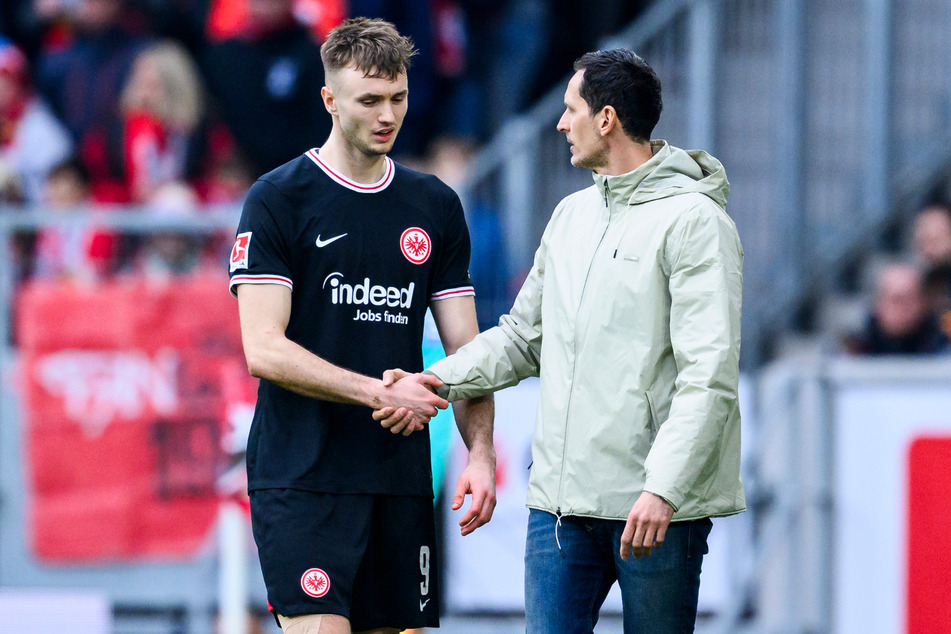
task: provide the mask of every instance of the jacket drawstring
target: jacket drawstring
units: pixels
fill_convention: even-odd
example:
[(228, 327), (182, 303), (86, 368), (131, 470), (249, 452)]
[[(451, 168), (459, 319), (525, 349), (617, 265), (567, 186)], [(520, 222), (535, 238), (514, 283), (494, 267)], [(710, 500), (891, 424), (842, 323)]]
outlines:
[(558, 531), (560, 527), (561, 523), (561, 519), (560, 510), (556, 514), (555, 537), (557, 546), (562, 557), (565, 558), (566, 556), (561, 546)]

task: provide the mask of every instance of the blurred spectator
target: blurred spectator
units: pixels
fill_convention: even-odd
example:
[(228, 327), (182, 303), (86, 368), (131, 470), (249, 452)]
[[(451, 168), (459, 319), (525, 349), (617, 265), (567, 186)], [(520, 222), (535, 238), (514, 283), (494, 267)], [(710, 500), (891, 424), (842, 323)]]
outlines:
[(8, 37), (19, 44), (25, 51), (28, 57), (32, 59), (38, 45), (40, 31), (38, 22), (36, 18), (34, 5), (41, 4), (44, 0), (3, 0), (0, 4), (0, 33)]
[(490, 206), (475, 192), (465, 192), (461, 189), (476, 148), (471, 141), (445, 134), (431, 142), (426, 161), (420, 168), (433, 174), (460, 194), (465, 196), (465, 210), (467, 223), (471, 236), (470, 276), (476, 292), (477, 312), (481, 330), (497, 324), (498, 317), (509, 308), (510, 302), (507, 293), (507, 271), (504, 246), (498, 211)]
[(912, 236), (912, 248), (914, 257), (927, 267), (932, 267), (944, 264), (951, 264), (951, 208), (942, 204), (934, 204), (926, 207), (918, 212), (914, 220)]
[(625, 26), (650, 4), (652, 0), (593, 0), (583, 3), (567, 0), (434, 0), (437, 30), (437, 52), (442, 49), (442, 29), (447, 13), (443, 5), (456, 5), (462, 10), (466, 42), (465, 55), (466, 72), (452, 81), (444, 94), (449, 102), (446, 106), (450, 131), (483, 139), (495, 133), (509, 117), (522, 111), (556, 84), (565, 81), (565, 70), (584, 52), (598, 49), (602, 39)]
[[(300, 22), (308, 27), (316, 41), (322, 42), (330, 30), (341, 23), (346, 16), (347, 0), (293, 0), (293, 13)], [(217, 43), (242, 34), (247, 26), (249, 10), (249, 0), (210, 0), (210, 7), (207, 22), (207, 35), (210, 41)]]
[(27, 59), (19, 48), (0, 36), (0, 184), (0, 199), (6, 202), (23, 202), (34, 205), (40, 202), (44, 182), (50, 169), (70, 155), (72, 148), (72, 142), (66, 129), (32, 91), (30, 83)]
[(413, 2), (402, 0), (348, 0), (348, 17), (364, 16), (383, 19), (394, 24), (400, 33), (411, 38), (418, 53), (412, 60), (412, 67), (409, 73), (409, 100), (412, 105), (408, 110), (393, 150), (401, 162), (408, 156), (423, 156), (436, 128), (434, 122), (445, 109), (444, 97), (435, 93), (434, 39), (432, 5), (431, 1)]
[(946, 337), (951, 341), (951, 262), (945, 262), (931, 267), (925, 272), (924, 283), (926, 298), (930, 311), (938, 317), (939, 324)]
[[(92, 282), (111, 273), (115, 263), (117, 241), (113, 233), (97, 228), (89, 223), (88, 216), (79, 215), (74, 222), (64, 222), (42, 228), (37, 234), (33, 275), (39, 278)], [(53, 213), (55, 218), (63, 218), (65, 214), (85, 214), (91, 211), (90, 196), (90, 184), (88, 172), (78, 160), (70, 159), (53, 168), (46, 180), (43, 200), (45, 209)]]
[(564, 80), (564, 68), (571, 68), (574, 61), (584, 52), (601, 48), (602, 40), (625, 27), (655, 0), (589, 0), (583, 3), (572, 0), (545, 0), (550, 18), (549, 27), (544, 38), (545, 48), (543, 55), (544, 63), (539, 65), (535, 90), (528, 96), (533, 100), (543, 95), (547, 88)]
[(511, 116), (521, 111), (538, 91), (538, 85), (541, 75), (549, 75), (546, 86), (562, 79), (571, 64), (558, 62), (552, 58), (550, 47), (574, 46), (575, 33), (563, 40), (549, 44), (553, 18), (550, 0), (460, 0), (469, 36), (466, 57), (468, 67), (465, 78), (453, 98), (450, 128), (483, 140), (491, 135)]
[(318, 46), (307, 28), (294, 19), (293, 0), (248, 0), (248, 19), (243, 33), (210, 48), (202, 63), (211, 94), (217, 101), (221, 116), (234, 135), (239, 149), (251, 164), (255, 177), (270, 170), (324, 142), (330, 131), (331, 119), (323, 106), (320, 91), (324, 84), (323, 71)]
[[(172, 39), (181, 43), (192, 56), (197, 56), (203, 48), (207, 40), (206, 29), (211, 5), (216, 4), (218, 0), (134, 0), (134, 6), (140, 9), (149, 33), (157, 38)], [(241, 0), (228, 0), (238, 4)]]
[(147, 42), (143, 38), (131, 35), (123, 26), (124, 6), (122, 0), (77, 0), (73, 17), (75, 24), (75, 39), (61, 50), (47, 50), (41, 56), (38, 75), (38, 87), (79, 144), (81, 158), (91, 173), (94, 198), (101, 201), (127, 202), (127, 191), (122, 184), (121, 123), (118, 111), (119, 95), (135, 57)]
[(906, 263), (895, 263), (884, 266), (876, 277), (873, 307), (864, 330), (846, 342), (846, 349), (854, 354), (875, 355), (902, 354), (930, 354), (948, 351), (949, 340), (940, 329), (937, 317), (931, 312), (925, 295), (922, 274), (914, 265)]
[[(212, 264), (203, 262), (202, 238), (187, 230), (177, 229), (169, 229), (150, 233), (144, 236), (132, 263), (131, 272), (144, 276), (151, 281), (167, 281), (179, 276), (195, 273), (200, 269), (211, 269)], [(146, 211), (155, 218), (173, 222), (193, 217), (199, 212), (200, 200), (193, 188), (183, 182), (170, 182), (162, 185), (155, 190), (146, 204)], [(219, 265), (216, 261), (213, 265), (216, 272)]]
[[(203, 201), (210, 205), (232, 205), (242, 203), (255, 179), (251, 166), (237, 152), (232, 152), (214, 160), (212, 170), (202, 182), (203, 189), (200, 193)], [(228, 249), (232, 244), (235, 236), (231, 235), (228, 240)]]
[(185, 179), (189, 146), (194, 144), (196, 133), (204, 113), (204, 96), (198, 71), (185, 49), (180, 45), (171, 41), (164, 41), (152, 45), (141, 52), (134, 62), (129, 79), (121, 95), (120, 102), (124, 120), (124, 150), (126, 179), (133, 202), (144, 202), (164, 183)]

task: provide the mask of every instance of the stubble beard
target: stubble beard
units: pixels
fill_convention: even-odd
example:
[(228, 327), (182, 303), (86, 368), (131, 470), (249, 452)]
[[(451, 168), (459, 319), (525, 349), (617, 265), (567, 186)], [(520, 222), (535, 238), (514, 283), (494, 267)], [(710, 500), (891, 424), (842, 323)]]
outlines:
[[(342, 128), (343, 133), (346, 140), (352, 147), (365, 156), (369, 158), (373, 158), (386, 155), (390, 152), (392, 148), (399, 130), (395, 130), (391, 139), (385, 145), (375, 145), (361, 138), (358, 130)], [(373, 133), (369, 133), (371, 138)]]
[(572, 162), (575, 167), (586, 169), (596, 170), (607, 165), (608, 149), (606, 143), (602, 143), (594, 152), (586, 156), (578, 156), (574, 157)]
[(594, 170), (607, 165), (608, 159), (608, 144), (599, 134), (592, 121), (591, 130), (598, 142), (596, 147), (586, 156), (576, 155), (572, 157), (572, 163), (575, 167)]

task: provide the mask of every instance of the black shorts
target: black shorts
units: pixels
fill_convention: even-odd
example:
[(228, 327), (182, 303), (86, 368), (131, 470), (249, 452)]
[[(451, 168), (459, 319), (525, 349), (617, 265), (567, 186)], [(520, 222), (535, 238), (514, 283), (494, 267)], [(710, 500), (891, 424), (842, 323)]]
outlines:
[(273, 612), (286, 616), (309, 614), (338, 614), (348, 618), (354, 631), (382, 628), (438, 627), (439, 598), (433, 500), (422, 496), (348, 495), (328, 494), (289, 489), (263, 489), (250, 493), (252, 525), (270, 605)]

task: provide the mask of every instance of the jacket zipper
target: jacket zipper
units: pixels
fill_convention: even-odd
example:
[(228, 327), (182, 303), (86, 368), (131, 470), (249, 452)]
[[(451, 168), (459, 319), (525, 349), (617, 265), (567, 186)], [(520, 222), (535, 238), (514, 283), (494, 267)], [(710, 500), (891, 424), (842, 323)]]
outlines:
[(607, 223), (589, 264), (575, 316), (574, 335), (572, 343), (573, 361), (572, 377), (564, 423), (563, 446), (561, 465), (561, 471), (558, 488), (557, 507), (558, 524), (556, 524), (556, 542), (557, 540), (557, 527), (560, 523), (561, 506), (563, 502), (563, 495), (566, 470), (566, 459), (568, 439), (568, 423), (572, 399), (577, 376), (577, 352), (579, 315), (581, 311), (584, 299), (584, 294), (594, 261), (594, 256), (596, 256), (610, 228), (612, 217), (608, 203), (608, 184), (605, 180), (604, 196), (605, 204), (608, 211)]

